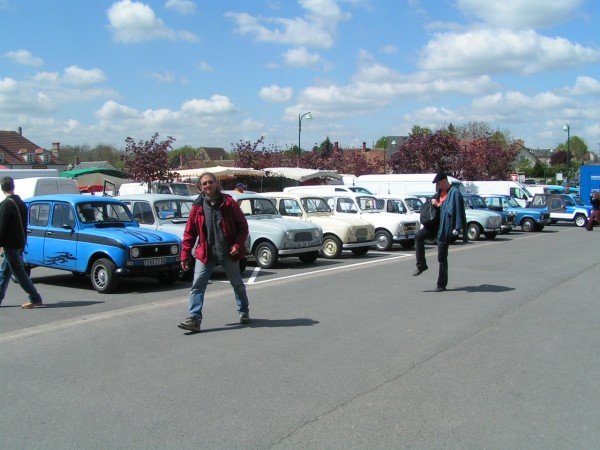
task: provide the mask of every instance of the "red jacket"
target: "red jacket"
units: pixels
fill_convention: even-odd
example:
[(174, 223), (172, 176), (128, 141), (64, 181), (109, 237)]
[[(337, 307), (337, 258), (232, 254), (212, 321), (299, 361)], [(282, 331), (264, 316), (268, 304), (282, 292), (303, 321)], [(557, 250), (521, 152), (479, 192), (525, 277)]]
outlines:
[[(246, 258), (246, 242), (248, 235), (248, 226), (247, 221), (237, 202), (228, 194), (220, 193), (223, 199), (219, 209), (222, 217), (222, 226), (224, 236), (229, 245), (237, 247), (239, 251), (236, 259), (241, 259)], [(205, 218), (203, 208), (204, 196), (200, 195), (193, 205), (184, 231), (182, 249), (182, 261), (191, 260), (191, 252), (198, 239), (198, 244), (195, 251), (195, 258), (206, 264), (208, 260), (208, 247), (205, 235)]]

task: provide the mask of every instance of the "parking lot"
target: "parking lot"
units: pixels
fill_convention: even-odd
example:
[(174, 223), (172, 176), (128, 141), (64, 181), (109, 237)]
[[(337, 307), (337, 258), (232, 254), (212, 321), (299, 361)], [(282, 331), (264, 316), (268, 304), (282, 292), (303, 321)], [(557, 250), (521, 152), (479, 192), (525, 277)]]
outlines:
[(48, 307), (26, 311), (18, 307), (26, 300), (20, 288), (12, 284), (0, 310), (0, 366), (3, 374), (0, 434), (6, 448), (571, 448), (593, 448), (600, 438), (600, 360), (598, 352), (600, 313), (597, 298), (599, 234), (565, 224), (546, 227), (542, 233), (517, 232), (450, 248), (450, 281), (446, 292), (435, 293), (437, 266), (435, 247), (427, 247), (429, 271), (414, 278), (414, 250), (373, 251), (360, 258), (346, 256), (305, 265), (296, 258), (284, 258), (276, 268), (265, 270), (249, 265), (246, 272), (252, 324), (239, 326), (232, 293), (227, 280), (217, 271), (208, 288), (202, 334), (187, 334), (175, 326), (186, 316), (188, 282), (165, 287), (152, 279), (126, 279), (115, 294), (98, 294), (83, 277), (46, 269), (33, 269), (32, 276)]

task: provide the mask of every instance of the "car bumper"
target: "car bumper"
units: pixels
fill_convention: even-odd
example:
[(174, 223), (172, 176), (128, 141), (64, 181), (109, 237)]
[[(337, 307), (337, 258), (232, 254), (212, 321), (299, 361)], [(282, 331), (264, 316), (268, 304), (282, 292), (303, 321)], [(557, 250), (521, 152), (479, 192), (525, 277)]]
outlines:
[(349, 243), (343, 244), (342, 247), (344, 249), (348, 249), (366, 247), (370, 247), (375, 245), (377, 243), (374, 241), (361, 241), (363, 242)]
[(305, 247), (293, 249), (289, 249), (281, 250), (278, 251), (278, 255), (280, 255), (284, 256), (289, 255), (302, 254), (315, 251), (321, 251), (323, 248), (321, 244), (317, 246)]

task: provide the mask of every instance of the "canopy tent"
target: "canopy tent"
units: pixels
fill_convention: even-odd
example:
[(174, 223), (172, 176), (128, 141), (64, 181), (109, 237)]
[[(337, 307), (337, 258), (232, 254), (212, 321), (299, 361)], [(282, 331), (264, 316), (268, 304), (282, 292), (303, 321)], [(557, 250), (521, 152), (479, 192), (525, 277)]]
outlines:
[(93, 168), (76, 169), (69, 171), (64, 171), (59, 175), (62, 177), (72, 178), (76, 180), (79, 186), (103, 185), (104, 181), (108, 181), (116, 185), (117, 190), (121, 184), (127, 181), (125, 172), (113, 169), (92, 167)]
[(206, 167), (194, 169), (173, 170), (183, 178), (190, 177), (198, 177), (205, 172), (211, 172), (219, 179), (236, 176), (257, 176), (261, 177), (265, 175), (264, 171), (250, 168), (229, 167), (219, 166), (212, 167)]
[(341, 175), (334, 171), (314, 169), (282, 167), (279, 167), (277, 168), (267, 168), (263, 169), (267, 176), (274, 177), (283, 177), (292, 179), (301, 182), (317, 178), (325, 178), (342, 179)]

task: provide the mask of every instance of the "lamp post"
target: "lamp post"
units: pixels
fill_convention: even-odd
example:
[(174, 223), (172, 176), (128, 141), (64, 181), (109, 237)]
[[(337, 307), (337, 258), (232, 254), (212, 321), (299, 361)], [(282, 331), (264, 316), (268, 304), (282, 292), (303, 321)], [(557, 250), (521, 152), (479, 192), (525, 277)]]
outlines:
[[(313, 118), (310, 112), (308, 112), (303, 114), (299, 114), (299, 118), (298, 139), (298, 159), (300, 158), (301, 152), (301, 127), (302, 119), (304, 118), (309, 119), (313, 119)], [(298, 162), (299, 164), (299, 159)]]
[(566, 123), (565, 123), (563, 127), (563, 130), (567, 132), (567, 155), (566, 160), (567, 170), (566, 168), (567, 176), (567, 182), (569, 178), (569, 162), (570, 142), (570, 124)]

